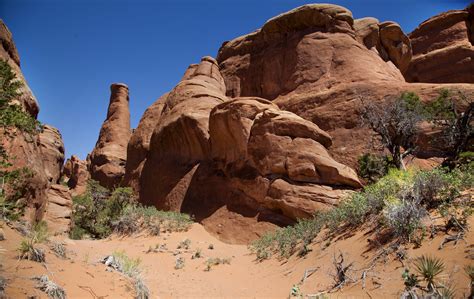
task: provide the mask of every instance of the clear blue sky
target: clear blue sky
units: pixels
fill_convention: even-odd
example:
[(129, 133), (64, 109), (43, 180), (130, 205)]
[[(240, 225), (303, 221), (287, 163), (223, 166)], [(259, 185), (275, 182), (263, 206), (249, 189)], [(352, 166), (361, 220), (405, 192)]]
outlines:
[[(283, 0), (201, 0), (142, 1), (138, 0), (118, 1), (96, 0), (79, 1), (69, 0), (0, 0), (0, 16), (6, 23), (12, 33), (21, 58), (21, 68), (41, 107), (39, 119), (60, 129), (65, 143), (67, 155), (76, 154), (83, 158), (91, 151), (96, 142), (100, 127), (105, 117), (109, 98), (109, 85), (114, 82), (123, 82), (129, 85), (132, 127), (136, 127), (143, 112), (156, 98), (174, 87), (189, 64), (198, 62), (201, 57), (207, 55), (215, 56), (222, 42), (250, 32), (260, 27), (268, 19), (278, 14), (313, 1)], [(326, 1), (348, 7), (356, 18), (372, 16), (382, 21), (391, 20), (398, 22), (406, 32), (410, 32), (421, 22), (437, 13), (451, 9), (463, 9), (470, 1), (452, 0), (425, 1), (421, 0), (389, 1), (366, 0), (362, 1)]]

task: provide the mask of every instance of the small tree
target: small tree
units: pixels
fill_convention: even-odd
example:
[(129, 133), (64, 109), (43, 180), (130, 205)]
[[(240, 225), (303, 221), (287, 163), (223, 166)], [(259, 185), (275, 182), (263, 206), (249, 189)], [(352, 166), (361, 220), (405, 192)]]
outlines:
[(369, 102), (367, 103), (363, 102), (362, 118), (364, 123), (372, 129), (377, 134), (381, 137), (382, 144), (387, 148), (391, 155), (393, 160), (393, 164), (399, 169), (405, 170), (403, 158), (415, 150), (415, 143), (419, 130), (419, 124), (424, 118), (423, 106), (416, 94), (406, 92), (394, 100), (387, 100), (377, 103)]
[[(448, 90), (442, 90), (436, 99), (426, 105), (425, 109), (428, 120), (433, 124), (433, 126), (440, 129), (442, 134), (434, 141), (445, 145), (448, 150), (447, 155), (446, 164), (452, 164), (459, 159), (461, 153), (467, 151), (472, 144), (474, 136), (473, 124), (474, 120), (474, 100), (468, 99), (465, 95), (461, 93), (456, 97)], [(460, 106), (465, 106), (465, 109), (461, 109)]]
[(12, 99), (21, 95), (18, 89), (23, 86), (23, 83), (16, 78), (16, 74), (12, 70), (9, 64), (4, 60), (0, 60), (0, 109), (5, 108), (5, 106), (9, 104)]

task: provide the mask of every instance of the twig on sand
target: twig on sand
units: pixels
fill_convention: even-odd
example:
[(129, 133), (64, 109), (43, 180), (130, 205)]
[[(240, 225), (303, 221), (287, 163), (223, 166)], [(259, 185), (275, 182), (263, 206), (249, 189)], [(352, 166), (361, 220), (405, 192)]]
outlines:
[(447, 243), (455, 241), (454, 242), (454, 246), (456, 246), (459, 240), (464, 240), (464, 231), (460, 232), (456, 235), (453, 236), (449, 235), (443, 239), (442, 243), (439, 245), (438, 250), (439, 250), (443, 249), (443, 246)]
[(300, 283), (304, 283), (307, 278), (308, 278), (317, 271), (320, 267), (315, 267), (317, 268), (311, 268), (305, 269), (304, 275), (303, 276), (300, 282)]
[(103, 296), (98, 296), (90, 287), (86, 286), (81, 286), (79, 285), (78, 287), (90, 293), (93, 298), (96, 299), (100, 299), (105, 298), (109, 295)]

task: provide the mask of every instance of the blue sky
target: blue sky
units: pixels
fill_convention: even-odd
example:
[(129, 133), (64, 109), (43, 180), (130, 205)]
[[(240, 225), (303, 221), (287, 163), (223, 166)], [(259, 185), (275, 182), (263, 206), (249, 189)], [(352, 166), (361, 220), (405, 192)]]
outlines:
[[(278, 14), (312, 1), (284, 0), (194, 0), (155, 1), (135, 0), (122, 1), (94, 0), (81, 1), (67, 0), (0, 0), (0, 15), (12, 33), (21, 58), (21, 68), (41, 107), (39, 119), (60, 129), (65, 143), (67, 155), (77, 154), (84, 159), (96, 143), (100, 127), (105, 118), (109, 97), (109, 85), (114, 82), (124, 82), (129, 86), (132, 127), (136, 127), (143, 112), (153, 101), (176, 85), (189, 64), (198, 62), (201, 57), (208, 55), (215, 57), (222, 42), (250, 32), (260, 27), (268, 19)], [(406, 32), (410, 32), (421, 22), (437, 13), (451, 9), (463, 9), (470, 1), (453, 0), (435, 1), (383, 1), (362, 1), (325, 1), (350, 8), (355, 18), (373, 16), (382, 21), (391, 20), (398, 22)]]

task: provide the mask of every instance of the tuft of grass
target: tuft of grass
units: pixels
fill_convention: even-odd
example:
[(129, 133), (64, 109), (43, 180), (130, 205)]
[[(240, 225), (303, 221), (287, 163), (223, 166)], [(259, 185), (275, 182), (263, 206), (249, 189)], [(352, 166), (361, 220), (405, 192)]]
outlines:
[(231, 259), (229, 258), (209, 258), (206, 262), (206, 266), (205, 271), (209, 271), (213, 268), (212, 267), (222, 264), (229, 264), (231, 263)]
[(174, 269), (175, 268), (177, 270), (184, 268), (185, 264), (185, 259), (183, 257), (178, 257), (176, 260)]
[(140, 258), (130, 258), (122, 249), (121, 251), (116, 251), (110, 256), (105, 257), (102, 261), (104, 264), (122, 273), (128, 277), (132, 279), (135, 291), (135, 298), (140, 299), (147, 299), (151, 296), (148, 288), (145, 284), (141, 275), (141, 271), (140, 266), (141, 261)]
[(192, 259), (198, 259), (202, 257), (202, 253), (201, 249), (197, 248), (199, 249), (196, 249), (196, 250), (192, 256)]
[(191, 244), (191, 240), (190, 239), (187, 239), (183, 240), (178, 244), (177, 249), (183, 249), (187, 250), (189, 249)]
[(47, 294), (49, 298), (56, 299), (66, 299), (66, 293), (64, 289), (52, 281), (51, 281), (47, 275), (43, 275), (39, 277), (35, 277), (34, 279), (38, 281), (38, 283), (36, 287)]

